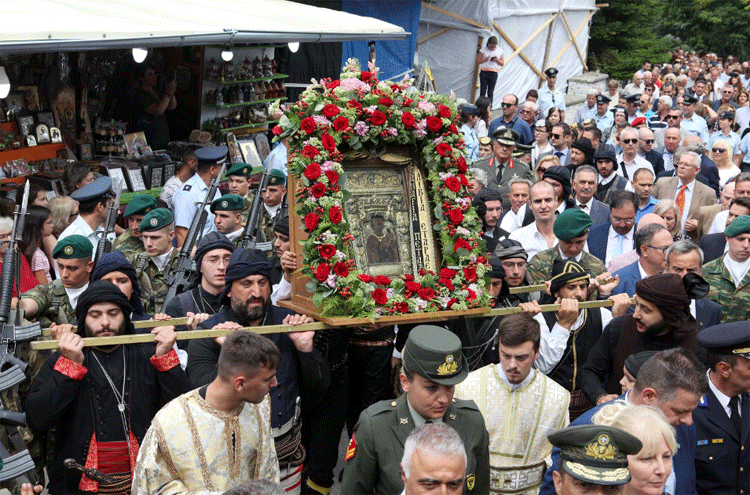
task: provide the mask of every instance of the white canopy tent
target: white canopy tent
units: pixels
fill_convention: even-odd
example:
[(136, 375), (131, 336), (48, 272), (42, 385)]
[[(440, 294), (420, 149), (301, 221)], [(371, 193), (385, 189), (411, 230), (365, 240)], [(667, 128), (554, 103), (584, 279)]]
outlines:
[(28, 0), (21, 2), (14, 0), (0, 0), (3, 24), (0, 36), (0, 54), (38, 52), (88, 50), (161, 46), (177, 46), (263, 42), (308, 42), (354, 40), (405, 39), (409, 34), (403, 28), (380, 20), (283, 0), (254, 0), (243, 2), (231, 0)]
[(475, 61), (477, 48), (484, 45), (488, 36), (495, 35), (504, 53), (506, 64), (500, 71), (493, 99), (494, 108), (499, 108), (502, 96), (511, 93), (515, 94), (522, 100), (529, 89), (538, 89), (544, 81), (543, 70), (554, 65), (559, 71), (557, 88), (564, 91), (568, 78), (580, 74), (587, 69), (585, 61), (588, 47), (589, 22), (596, 10), (593, 0), (478, 0), (471, 2), (460, 0), (441, 0), (440, 2), (429, 4), (423, 2), (417, 44), (417, 55), (420, 64), (428, 63), (435, 81), (437, 91), (443, 93), (454, 91), (458, 97), (474, 102), (478, 94), (478, 78)]

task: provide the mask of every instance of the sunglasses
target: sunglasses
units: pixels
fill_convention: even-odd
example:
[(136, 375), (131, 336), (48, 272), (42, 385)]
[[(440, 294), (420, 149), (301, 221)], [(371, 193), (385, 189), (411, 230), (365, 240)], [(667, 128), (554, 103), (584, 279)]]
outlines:
[(636, 144), (638, 141), (638, 139), (625, 139), (621, 141), (625, 144)]
[(528, 110), (524, 110), (522, 109), (518, 111), (520, 112), (518, 113), (524, 114), (528, 114), (532, 112)]
[(500, 105), (504, 108), (510, 108), (514, 106), (514, 104), (506, 103), (504, 102)]
[(552, 133), (551, 136), (556, 139), (558, 139), (562, 138), (562, 135), (560, 134)]
[(712, 148), (712, 150), (710, 150), (714, 153), (723, 153), (727, 151), (726, 149), (716, 148)]
[(668, 114), (667, 119), (678, 119), (681, 117), (679, 116), (669, 115)]
[(648, 144), (652, 144), (656, 141), (653, 139), (646, 139), (642, 141), (645, 143)]

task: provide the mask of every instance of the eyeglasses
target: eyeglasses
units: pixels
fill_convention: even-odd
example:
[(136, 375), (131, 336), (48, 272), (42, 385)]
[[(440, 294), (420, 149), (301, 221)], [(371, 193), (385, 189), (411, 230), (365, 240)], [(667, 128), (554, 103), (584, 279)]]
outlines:
[(514, 104), (506, 103), (504, 102), (500, 105), (504, 108), (510, 108), (514, 106)]
[(556, 139), (558, 139), (562, 138), (562, 135), (560, 134), (552, 133), (551, 136)]
[(638, 139), (624, 139), (621, 141), (625, 144), (636, 144), (638, 141)]
[(646, 144), (653, 144), (655, 141), (655, 139), (645, 139), (642, 141)]
[(543, 127), (535, 127), (534, 131), (537, 132), (547, 132), (545, 128)]
[(727, 151), (726, 149), (716, 148), (712, 148), (712, 150), (710, 150), (714, 153), (723, 153)]
[(669, 115), (668, 114), (667, 119), (678, 119), (681, 117), (679, 116)]
[(74, 212), (69, 215), (69, 218), (71, 218), (75, 217), (79, 215), (79, 212)]
[(648, 248), (662, 251), (663, 253), (667, 251), (665, 250), (668, 250), (670, 246), (658, 247), (649, 245), (645, 245), (645, 247), (649, 247)]
[(629, 224), (633, 224), (636, 220), (633, 218), (623, 218), (611, 217), (612, 223), (622, 224), (621, 223)]
[(528, 114), (532, 112), (528, 110), (521, 109), (520, 111), (519, 109), (519, 113), (524, 114)]

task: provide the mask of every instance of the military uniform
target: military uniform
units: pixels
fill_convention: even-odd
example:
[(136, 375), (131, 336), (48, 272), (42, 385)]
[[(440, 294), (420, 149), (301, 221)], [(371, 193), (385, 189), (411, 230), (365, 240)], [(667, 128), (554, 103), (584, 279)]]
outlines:
[[(165, 284), (166, 270), (160, 271), (154, 262), (145, 251), (129, 257), (128, 260), (134, 267), (136, 272), (138, 282), (141, 288), (141, 300), (146, 314), (154, 314), (160, 312), (170, 286)], [(178, 249), (173, 249), (166, 267), (179, 255)]]
[(248, 193), (243, 199), (243, 205), (241, 217), (241, 222), (244, 227), (247, 223), (251, 209), (253, 200), (253, 193)]
[[(488, 182), (485, 186), (499, 192), (503, 198), (502, 202), (503, 210), (509, 210), (511, 207), (510, 201), (507, 197), (509, 190), (508, 182), (514, 177), (520, 177), (534, 181), (534, 176), (530, 169), (525, 163), (509, 158), (507, 162), (503, 164), (498, 162), (496, 155), (476, 160), (472, 166), (486, 172)], [(519, 136), (515, 130), (506, 127), (502, 127), (495, 130), (492, 137), (496, 141), (502, 144), (515, 146)]]
[(114, 250), (121, 252), (126, 258), (130, 256), (145, 252), (145, 249), (141, 240), (133, 236), (131, 230), (126, 230), (115, 240), (112, 246)]
[[(557, 258), (564, 258), (560, 254), (558, 246), (555, 246), (544, 251), (538, 253), (528, 262), (527, 271), (531, 285), (542, 283), (551, 279), (553, 262)], [(584, 251), (579, 262), (590, 275), (594, 278), (599, 275), (606, 272), (606, 268), (602, 261), (589, 253)]]
[(22, 294), (21, 298), (28, 298), (34, 300), (40, 308), (35, 317), (40, 324), (42, 328), (48, 328), (52, 323), (61, 324), (76, 324), (76, 315), (61, 280), (57, 279), (49, 284), (44, 285), (40, 285)]
[(702, 276), (710, 284), (710, 291), (706, 297), (723, 307), (721, 323), (727, 322), (742, 321), (750, 319), (750, 273), (746, 274), (738, 287), (736, 287), (728, 270), (723, 261), (728, 254), (724, 254), (723, 256), (704, 265), (702, 271)]

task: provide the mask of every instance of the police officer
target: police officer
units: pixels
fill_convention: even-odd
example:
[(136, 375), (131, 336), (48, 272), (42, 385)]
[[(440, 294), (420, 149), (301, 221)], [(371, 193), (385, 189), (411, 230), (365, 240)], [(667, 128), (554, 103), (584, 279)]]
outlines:
[[(187, 180), (181, 189), (176, 192), (172, 200), (172, 210), (175, 216), (177, 246), (181, 247), (184, 242), (194, 217), (198, 212), (199, 204), (205, 199), (211, 182), (218, 177), (222, 164), (226, 158), (229, 149), (224, 145), (220, 146), (201, 148), (195, 151), (198, 162), (197, 172), (194, 176)], [(206, 235), (215, 230), (213, 213), (207, 212), (207, 217), (201, 235)], [(209, 199), (212, 201), (221, 195), (217, 188), (215, 197)]]
[(106, 220), (108, 212), (109, 203), (114, 197), (112, 190), (112, 180), (108, 177), (100, 177), (93, 182), (73, 192), (70, 197), (79, 202), (79, 215), (59, 236), (58, 241), (70, 235), (77, 234), (85, 236), (95, 246), (104, 231), (102, 225)]
[(250, 185), (249, 178), (253, 175), (259, 174), (263, 172), (263, 167), (254, 168), (250, 165), (245, 163), (237, 163), (230, 168), (226, 173), (228, 180), (229, 193), (240, 196), (243, 200), (242, 215), (242, 225), (246, 224), (253, 200), (253, 196), (249, 193)]
[(145, 215), (139, 226), (142, 235), (145, 251), (135, 255), (131, 255), (128, 259), (135, 269), (137, 278), (142, 290), (141, 297), (144, 309), (147, 314), (153, 314), (160, 312), (169, 288), (165, 282), (167, 268), (172, 260), (177, 257), (180, 252), (171, 245), (175, 235), (174, 226), (174, 218), (171, 211), (165, 208), (157, 208)]
[(241, 217), (244, 213), (243, 197), (235, 194), (227, 194), (213, 201), (209, 210), (214, 214), (214, 221), (216, 229), (219, 233), (223, 234), (238, 247), (243, 232), (242, 221)]
[(564, 121), (564, 112), (566, 108), (564, 95), (561, 90), (555, 88), (559, 71), (555, 67), (550, 67), (544, 72), (547, 79), (547, 85), (539, 89), (537, 103), (542, 114), (542, 115), (546, 117), (550, 108), (555, 107), (560, 110), (561, 121)]
[(145, 251), (141, 237), (141, 233), (139, 229), (140, 222), (146, 214), (157, 207), (155, 199), (151, 196), (147, 194), (140, 194), (132, 199), (127, 205), (123, 215), (128, 221), (128, 230), (122, 233), (115, 241), (112, 246), (114, 250), (120, 251), (125, 257)]
[(614, 427), (595, 425), (581, 425), (568, 427), (549, 434), (548, 439), (553, 446), (560, 448), (562, 461), (560, 470), (553, 472), (555, 489), (558, 495), (574, 495), (579, 493), (618, 494), (623, 492), (622, 487), (630, 481), (631, 477), (628, 468), (628, 455), (636, 455), (642, 448), (642, 442), (632, 435)]
[(588, 115), (588, 118), (592, 118), (601, 132), (604, 133), (609, 131), (614, 124), (614, 116), (609, 110), (609, 104), (612, 100), (605, 95), (599, 93), (596, 97), (596, 111)]
[(400, 380), (404, 393), (399, 399), (377, 402), (362, 412), (347, 449), (342, 493), (368, 493), (399, 494), (404, 489), (399, 467), (405, 439), (414, 428), (428, 422), (445, 422), (457, 430), (467, 450), (467, 466), (464, 493), (489, 493), (490, 484), (489, 463), (489, 439), (483, 418), (475, 402), (453, 399), (455, 385), (465, 379), (470, 369), (461, 351), (461, 342), (457, 336), (443, 328), (431, 325), (420, 325), (411, 330), (403, 350), (403, 365)]
[(709, 379), (709, 393), (702, 397), (697, 408), (693, 412), (693, 421), (695, 425), (697, 445), (695, 466), (698, 492), (710, 494), (750, 494), (750, 322), (738, 321), (713, 326), (698, 333), (698, 343), (708, 349)]

